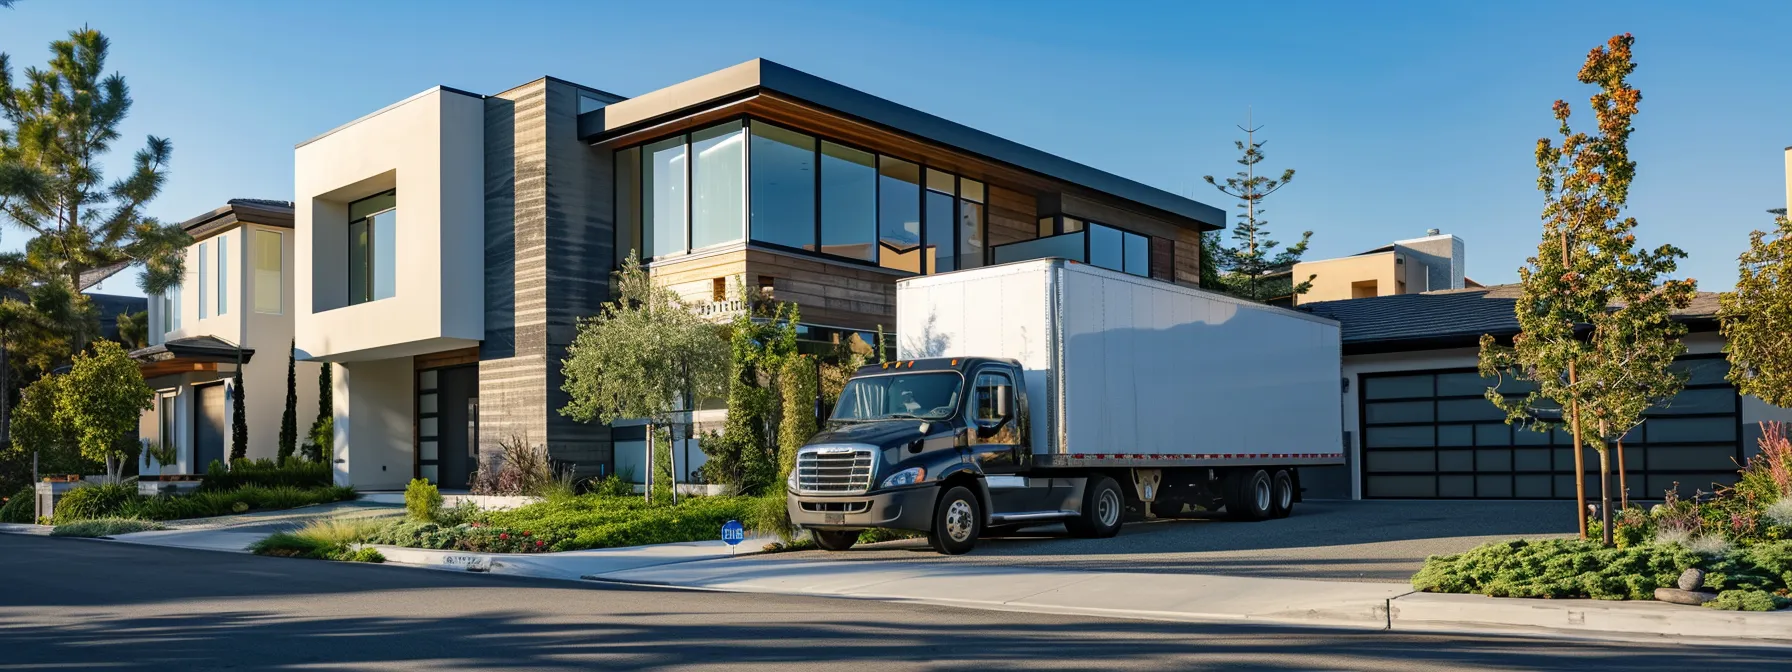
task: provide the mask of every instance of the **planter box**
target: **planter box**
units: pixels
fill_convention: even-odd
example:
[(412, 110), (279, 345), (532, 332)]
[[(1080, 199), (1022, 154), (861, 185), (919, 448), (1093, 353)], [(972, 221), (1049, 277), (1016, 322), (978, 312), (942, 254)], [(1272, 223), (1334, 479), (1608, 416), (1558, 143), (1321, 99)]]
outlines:
[(53, 517), (55, 505), (59, 500), (69, 492), (77, 488), (86, 487), (92, 483), (86, 479), (81, 481), (66, 481), (40, 482), (35, 485), (35, 514), (36, 520)]
[(138, 480), (138, 493), (147, 496), (172, 495), (181, 495), (188, 494), (196, 490), (202, 483), (198, 480), (166, 480), (154, 481)]

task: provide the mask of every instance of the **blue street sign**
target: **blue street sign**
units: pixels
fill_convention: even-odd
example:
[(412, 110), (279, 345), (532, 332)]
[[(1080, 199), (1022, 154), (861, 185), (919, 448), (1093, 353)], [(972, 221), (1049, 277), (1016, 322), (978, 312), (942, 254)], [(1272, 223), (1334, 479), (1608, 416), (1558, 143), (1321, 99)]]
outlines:
[(721, 527), (721, 534), (722, 540), (730, 546), (734, 546), (739, 544), (745, 540), (745, 533), (744, 526), (737, 520), (729, 520)]

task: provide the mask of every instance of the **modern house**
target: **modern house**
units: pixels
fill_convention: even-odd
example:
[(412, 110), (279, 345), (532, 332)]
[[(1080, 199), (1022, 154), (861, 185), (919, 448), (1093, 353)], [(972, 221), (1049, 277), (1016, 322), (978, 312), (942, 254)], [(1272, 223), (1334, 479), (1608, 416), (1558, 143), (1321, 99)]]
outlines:
[[(1347, 466), (1311, 470), (1301, 476), (1308, 496), (1329, 498), (1558, 499), (1575, 497), (1573, 450), (1570, 437), (1560, 430), (1546, 433), (1506, 424), (1504, 412), (1483, 396), (1495, 384), (1502, 394), (1521, 395), (1530, 389), (1521, 381), (1483, 379), (1477, 371), (1479, 338), (1486, 333), (1506, 340), (1519, 331), (1515, 311), (1519, 288), (1514, 284), (1302, 304), (1301, 309), (1342, 323), (1344, 416), (1347, 433)], [(1665, 490), (1676, 489), (1684, 496), (1734, 482), (1738, 465), (1755, 452), (1761, 421), (1792, 421), (1792, 412), (1739, 393), (1725, 378), (1728, 368), (1716, 319), (1717, 295), (1702, 292), (1690, 307), (1673, 316), (1688, 326), (1687, 352), (1677, 365), (1690, 376), (1680, 395), (1648, 412), (1646, 421), (1626, 438), (1623, 453), (1632, 498), (1659, 499)], [(1586, 465), (1596, 475), (1598, 460), (1592, 448), (1585, 448)], [(1585, 487), (1597, 494), (1597, 477), (1590, 475)]]
[(513, 437), (546, 447), (552, 457), (590, 475), (615, 469), (617, 447), (641, 441), (639, 428), (579, 424), (563, 416), (561, 361), (581, 319), (610, 297), (609, 276), (626, 255), (639, 254), (654, 279), (716, 315), (740, 309), (739, 282), (801, 307), (803, 343), (815, 349), (870, 336), (881, 325), (894, 324), (894, 282), (900, 278), (1046, 256), (1064, 257), (1167, 282), (1197, 284), (1200, 233), (1224, 226), (1221, 210), (767, 61), (755, 60), (629, 99), (548, 77), (491, 96), (435, 87), (298, 145), (295, 154), (295, 334), (302, 359), (334, 365), (336, 480), (366, 489), (399, 487), (416, 475), (456, 488), (466, 484), (480, 454)]
[[(291, 202), (234, 198), (222, 206), (181, 224), (194, 241), (186, 250), (184, 283), (148, 302), (149, 346), (132, 352), (148, 384), (158, 392), (152, 409), (142, 415), (139, 432), (141, 439), (177, 446), (177, 463), (161, 466), (145, 455), (139, 463), (140, 474), (202, 474), (212, 461), (227, 461), (234, 395), (242, 393), (249, 437), (247, 458), (274, 459), (285, 405), (288, 360), (294, 324), (293, 262), (295, 243)], [(298, 362), (296, 386), (301, 433), (317, 409), (319, 364)], [(244, 389), (236, 390), (231, 378), (240, 364)]]
[(1398, 241), (1353, 255), (1331, 259), (1298, 262), (1290, 270), (1292, 278), (1313, 278), (1311, 287), (1303, 294), (1291, 297), (1293, 304), (1365, 298), (1481, 286), (1464, 276), (1465, 246), (1459, 237), (1430, 229), (1424, 237)]

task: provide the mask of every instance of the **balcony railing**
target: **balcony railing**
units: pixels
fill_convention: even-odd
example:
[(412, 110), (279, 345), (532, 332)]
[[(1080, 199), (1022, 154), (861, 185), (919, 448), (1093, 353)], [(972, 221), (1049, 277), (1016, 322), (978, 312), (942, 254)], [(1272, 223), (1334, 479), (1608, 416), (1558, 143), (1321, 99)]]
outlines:
[(993, 246), (994, 262), (998, 264), (1048, 258), (1059, 258), (1082, 262), (1087, 261), (1087, 247), (1086, 232), (1079, 231), (1001, 245)]
[[(1096, 224), (1090, 223), (1084, 230), (995, 246), (993, 250), (994, 263), (1005, 263), (1047, 258), (1062, 258), (1143, 277), (1151, 277), (1147, 237)], [(1127, 245), (1127, 236), (1136, 239), (1136, 245)]]

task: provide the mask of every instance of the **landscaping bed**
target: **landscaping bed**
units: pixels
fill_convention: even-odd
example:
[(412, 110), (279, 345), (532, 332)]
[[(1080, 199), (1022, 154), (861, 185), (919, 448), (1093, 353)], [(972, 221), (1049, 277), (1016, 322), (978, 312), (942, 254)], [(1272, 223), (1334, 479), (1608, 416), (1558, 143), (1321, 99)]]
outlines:
[(721, 526), (729, 520), (749, 520), (753, 511), (750, 497), (689, 497), (676, 504), (648, 504), (637, 498), (588, 494), (575, 496), (559, 496), (511, 510), (486, 512), (470, 505), (441, 509), (428, 517), (415, 516), (389, 525), (364, 539), (369, 543), (419, 548), (509, 553), (551, 552), (685, 542), (718, 539)]
[(306, 505), (351, 500), (357, 496), (352, 488), (335, 486), (304, 488), (285, 486), (270, 487), (247, 485), (226, 490), (200, 491), (187, 495), (146, 496), (139, 493), (135, 484), (109, 484), (78, 488), (65, 495), (57, 504), (53, 523), (57, 524), (106, 518), (128, 518), (144, 520), (168, 520), (211, 517), (258, 511), (288, 509)]
[[(1646, 509), (1634, 505), (1614, 513), (1612, 523), (1613, 547), (1582, 540), (1503, 541), (1486, 544), (1461, 554), (1430, 557), (1411, 581), (1415, 590), (1444, 593), (1472, 593), (1497, 597), (1653, 600), (1657, 589), (1675, 588), (1683, 573), (1692, 568), (1704, 571), (1702, 590), (1711, 594), (1703, 606), (1716, 609), (1767, 611), (1792, 606), (1792, 446), (1776, 431), (1762, 441), (1762, 452), (1741, 470), (1737, 485), (1685, 501), (1668, 492), (1664, 502)], [(1591, 521), (1589, 537), (1603, 537), (1598, 521)]]

